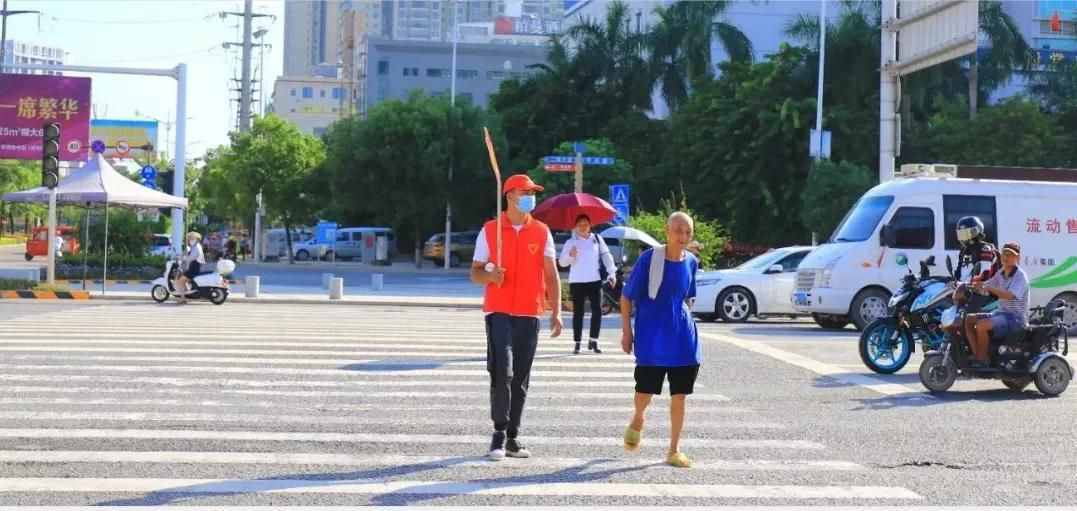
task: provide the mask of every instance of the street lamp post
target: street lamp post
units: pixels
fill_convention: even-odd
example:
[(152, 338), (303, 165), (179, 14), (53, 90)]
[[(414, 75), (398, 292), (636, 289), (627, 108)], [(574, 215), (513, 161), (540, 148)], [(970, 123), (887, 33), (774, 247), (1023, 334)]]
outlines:
[(812, 145), (815, 145), (815, 159), (818, 161), (823, 159), (823, 134), (822, 130), (823, 110), (824, 74), (825, 52), (825, 41), (827, 29), (826, 22), (827, 0), (820, 0), (821, 7), (819, 18), (819, 43), (820, 49), (818, 73), (817, 96), (816, 121), (815, 126), (815, 136)]
[[(451, 197), (455, 158), (454, 144), (450, 144), (450, 161), (448, 173), (449, 192), (446, 204), (445, 235), (443, 257), (443, 266), (447, 271), (451, 266), (452, 230), (452, 210)], [(457, 19), (457, 6), (453, 3), (453, 31), (450, 86), (450, 121), (453, 117), (455, 112), (456, 82), (457, 49), (459, 30)], [(450, 137), (455, 137), (451, 127), (449, 125)]]

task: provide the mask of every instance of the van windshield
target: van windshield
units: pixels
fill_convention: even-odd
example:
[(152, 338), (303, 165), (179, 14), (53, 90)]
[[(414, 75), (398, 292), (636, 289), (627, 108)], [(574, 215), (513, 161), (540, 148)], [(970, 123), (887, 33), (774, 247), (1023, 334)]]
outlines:
[(872, 236), (881, 219), (894, 201), (894, 196), (875, 196), (862, 198), (846, 216), (835, 232), (830, 241), (834, 243), (865, 241)]

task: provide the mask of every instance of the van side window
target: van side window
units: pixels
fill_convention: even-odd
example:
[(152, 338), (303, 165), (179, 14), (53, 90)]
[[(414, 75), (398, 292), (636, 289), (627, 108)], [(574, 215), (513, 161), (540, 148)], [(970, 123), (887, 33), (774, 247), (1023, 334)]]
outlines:
[(336, 234), (336, 241), (341, 242), (349, 241), (348, 240), (348, 233), (339, 231)]
[(935, 236), (934, 227), (934, 212), (928, 208), (902, 207), (895, 214), (890, 223), (891, 227), (894, 231), (895, 241), (893, 248), (902, 249), (930, 249), (934, 247)]
[(996, 197), (990, 196), (943, 195), (943, 203), (945, 238), (946, 250), (958, 251), (961, 247), (956, 238), (956, 224), (959, 219), (966, 216), (976, 216), (984, 223), (988, 242), (998, 245), (996, 209)]

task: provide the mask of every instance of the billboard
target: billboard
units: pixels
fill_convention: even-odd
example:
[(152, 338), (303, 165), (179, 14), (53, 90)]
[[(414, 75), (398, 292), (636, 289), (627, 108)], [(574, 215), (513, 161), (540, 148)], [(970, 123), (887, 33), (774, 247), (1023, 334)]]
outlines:
[(105, 158), (131, 158), (151, 155), (157, 147), (157, 138), (158, 122), (146, 120), (128, 120), (94, 119), (91, 123), (91, 140), (102, 140), (107, 148), (104, 154)]
[(551, 35), (560, 33), (562, 28), (562, 19), (546, 19), (530, 16), (518, 17), (500, 16), (495, 19), (494, 28), (495, 35)]
[(57, 121), (61, 127), (60, 161), (86, 161), (90, 136), (91, 78), (44, 75), (14, 74), (0, 74), (0, 159), (41, 160), (44, 124)]
[(979, 29), (978, 0), (898, 0), (900, 16), (889, 24), (892, 30), (897, 30), (899, 54), (895, 67), (898, 74), (904, 75), (976, 52)]

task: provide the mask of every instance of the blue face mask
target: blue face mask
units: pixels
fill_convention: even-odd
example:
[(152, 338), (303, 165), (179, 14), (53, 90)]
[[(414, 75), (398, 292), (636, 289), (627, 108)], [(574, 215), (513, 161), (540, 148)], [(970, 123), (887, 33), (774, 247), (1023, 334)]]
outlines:
[(532, 195), (525, 195), (518, 198), (517, 206), (520, 211), (524, 213), (531, 213), (535, 209), (536, 205), (536, 197)]

